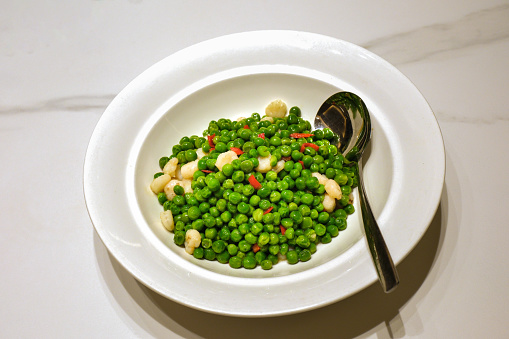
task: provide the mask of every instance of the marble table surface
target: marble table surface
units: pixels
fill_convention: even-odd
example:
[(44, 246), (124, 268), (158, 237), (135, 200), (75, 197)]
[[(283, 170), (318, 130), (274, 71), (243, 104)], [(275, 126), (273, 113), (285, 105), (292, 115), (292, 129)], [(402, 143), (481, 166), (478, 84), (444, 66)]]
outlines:
[[(2, 196), (0, 203), (0, 270), (2, 274), (0, 285), (0, 338), (229, 338), (290, 337), (365, 338), (508, 338), (509, 286), (508, 200), (509, 192), (507, 148), (509, 134), (509, 2), (492, 0), (395, 1), (173, 1), (112, 0), (80, 1), (3, 1), (0, 16), (0, 181)], [(320, 33), (360, 45), (391, 62), (419, 88), (436, 114), (444, 139), (447, 165), (445, 185), (439, 208), (425, 236), (398, 266), (402, 283), (395, 292), (385, 295), (377, 283), (342, 301), (313, 311), (280, 317), (251, 319), (220, 316), (191, 309), (159, 296), (136, 281), (110, 254), (99, 239), (87, 214), (83, 192), (83, 162), (90, 136), (106, 107), (118, 92), (146, 68), (176, 51), (199, 42), (230, 33), (269, 29), (286, 29)]]

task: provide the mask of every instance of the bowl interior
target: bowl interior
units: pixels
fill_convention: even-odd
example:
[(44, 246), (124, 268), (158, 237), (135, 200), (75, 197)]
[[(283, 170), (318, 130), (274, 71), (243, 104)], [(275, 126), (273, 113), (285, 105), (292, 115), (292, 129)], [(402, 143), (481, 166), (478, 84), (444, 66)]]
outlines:
[[(289, 106), (300, 106), (304, 118), (312, 122), (315, 114), (322, 102), (331, 94), (342, 90), (328, 82), (301, 75), (282, 73), (263, 73), (242, 75), (210, 83), (188, 93), (177, 100), (169, 100), (158, 112), (146, 112), (154, 116), (138, 137), (142, 142), (133, 158), (136, 163), (128, 164), (135, 167), (133, 178), (127, 178), (127, 184), (132, 185), (136, 196), (138, 213), (143, 218), (137, 222), (143, 233), (149, 232), (154, 235), (152, 242), (167, 257), (177, 256), (184, 259), (189, 265), (224, 275), (242, 277), (272, 277), (292, 274), (315, 268), (339, 256), (363, 238), (357, 195), (355, 190), (355, 201), (356, 213), (348, 217), (348, 227), (329, 244), (320, 245), (310, 261), (296, 265), (289, 265), (285, 262), (280, 262), (269, 271), (264, 271), (259, 268), (252, 270), (240, 269), (236, 270), (215, 261), (197, 260), (173, 243), (173, 234), (165, 230), (158, 217), (163, 208), (149, 188), (154, 173), (159, 172), (158, 161), (160, 157), (170, 155), (172, 146), (184, 136), (201, 135), (208, 125), (209, 121), (224, 118), (236, 119), (240, 117), (247, 117), (254, 112), (264, 114), (265, 106), (274, 99), (282, 99)], [(364, 177), (367, 191), (375, 216), (381, 215), (390, 194), (394, 167), (391, 148), (388, 139), (377, 118), (377, 111), (370, 109), (373, 128), (373, 137), (365, 156)]]

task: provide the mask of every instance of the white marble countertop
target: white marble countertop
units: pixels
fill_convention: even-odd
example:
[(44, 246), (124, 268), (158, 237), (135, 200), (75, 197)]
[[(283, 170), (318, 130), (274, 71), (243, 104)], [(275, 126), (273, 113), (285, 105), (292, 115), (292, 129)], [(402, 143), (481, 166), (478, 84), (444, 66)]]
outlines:
[[(214, 1), (31, 1), (3, 1), (0, 16), (0, 89), (1, 229), (0, 338), (233, 338), (286, 337), (375, 338), (508, 338), (509, 294), (508, 235), (509, 208), (505, 206), (509, 194), (507, 148), (509, 137), (509, 2), (505, 1), (313, 1)], [(385, 295), (376, 283), (348, 299), (313, 311), (275, 318), (253, 319), (225, 317), (190, 309), (156, 295), (134, 279), (110, 254), (100, 241), (87, 214), (82, 188), (83, 160), (92, 131), (109, 102), (130, 81), (155, 62), (187, 46), (224, 34), (263, 29), (290, 29), (323, 34), (358, 44), (388, 60), (413, 81), (433, 107), (445, 141), (447, 167), (444, 191), (438, 211), (423, 239), (398, 267), (402, 283), (395, 292)]]

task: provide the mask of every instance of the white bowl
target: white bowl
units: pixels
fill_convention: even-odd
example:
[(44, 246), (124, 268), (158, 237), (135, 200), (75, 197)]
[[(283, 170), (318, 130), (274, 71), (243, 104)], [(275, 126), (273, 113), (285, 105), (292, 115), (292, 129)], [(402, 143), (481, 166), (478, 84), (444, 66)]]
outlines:
[(190, 307), (214, 313), (242, 316), (265, 316), (287, 314), (315, 308), (340, 300), (370, 285), (377, 277), (363, 235), (360, 211), (348, 217), (348, 228), (329, 244), (320, 246), (310, 261), (293, 265), (281, 261), (269, 271), (237, 269), (215, 262), (195, 259), (173, 243), (172, 235), (161, 226), (159, 214), (162, 209), (149, 187), (153, 174), (158, 171), (158, 158), (171, 153), (171, 147), (186, 135), (201, 135), (210, 120), (247, 116), (254, 112), (263, 113), (265, 106), (274, 99), (282, 99), (290, 106), (300, 106), (304, 117), (312, 122), (317, 109), (328, 96), (340, 90), (355, 92), (364, 99), (372, 115), (373, 136), (364, 171), (367, 194), (395, 263), (399, 263), (414, 247), (427, 229), (439, 203), (445, 172), (444, 147), (438, 124), (428, 104), (412, 83), (395, 68), (379, 57), (353, 44), (316, 34), (287, 31), (260, 31), (225, 36), (195, 45), (170, 56), (151, 67), (130, 83), (111, 103), (101, 118), (92, 136), (85, 160), (84, 189), (89, 214), (97, 232), (109, 251), (139, 281), (160, 294)]

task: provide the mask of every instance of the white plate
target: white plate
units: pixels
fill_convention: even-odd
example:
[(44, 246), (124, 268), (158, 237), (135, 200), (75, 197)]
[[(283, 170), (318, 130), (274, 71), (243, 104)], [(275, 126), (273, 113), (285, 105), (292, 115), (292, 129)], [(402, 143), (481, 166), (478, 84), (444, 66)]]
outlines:
[(232, 269), (227, 265), (195, 259), (173, 244), (172, 235), (163, 229), (159, 220), (160, 205), (148, 188), (153, 174), (158, 171), (158, 158), (170, 153), (171, 147), (184, 135), (201, 134), (211, 120), (223, 117), (235, 118), (257, 112), (263, 113), (266, 104), (277, 98), (283, 99), (289, 106), (297, 105), (302, 109), (304, 117), (311, 121), (320, 105), (329, 95), (341, 90), (356, 92), (364, 99), (372, 115), (373, 137), (365, 169), (367, 192), (395, 263), (399, 263), (412, 250), (426, 230), (437, 208), (442, 190), (445, 171), (445, 158), (442, 137), (433, 113), (423, 97), (408, 79), (383, 59), (353, 44), (316, 34), (287, 31), (262, 31), (237, 34), (214, 39), (192, 46), (170, 56), (146, 70), (119, 93), (102, 116), (91, 138), (84, 165), (84, 190), (89, 214), (98, 234), (112, 255), (138, 280), (153, 290), (175, 301), (194, 308), (214, 313), (241, 316), (267, 316), (293, 313), (320, 307), (354, 294), (377, 280), (359, 219), (360, 211), (349, 217), (347, 230), (327, 245), (321, 245), (310, 261), (291, 266), (281, 261), (271, 271)]

